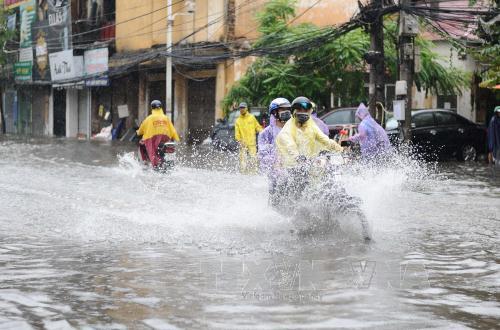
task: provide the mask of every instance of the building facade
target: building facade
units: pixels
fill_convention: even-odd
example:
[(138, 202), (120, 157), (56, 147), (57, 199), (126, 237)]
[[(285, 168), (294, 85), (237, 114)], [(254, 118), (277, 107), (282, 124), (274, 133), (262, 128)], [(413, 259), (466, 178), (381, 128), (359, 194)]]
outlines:
[[(217, 55), (248, 48), (259, 35), (256, 14), (262, 10), (267, 1), (229, 0), (126, 0), (5, 0), (3, 6), (9, 10), (9, 20), (17, 31), (16, 39), (6, 45), (11, 54), (10, 64), (2, 70), (2, 123), (7, 133), (58, 136), (88, 139), (113, 124), (113, 138), (126, 137), (149, 114), (149, 102), (155, 99), (165, 102), (167, 87), (172, 89), (172, 109), (167, 109), (181, 137), (188, 142), (200, 142), (206, 138), (217, 119), (223, 116), (222, 101), (232, 85), (242, 77), (255, 58), (223, 58)], [(297, 19), (293, 23), (310, 22), (322, 26), (345, 23), (359, 11), (359, 1), (329, 1), (299, 0), (296, 7)], [(473, 120), (483, 120), (476, 91), (473, 87), (456, 96), (427, 96), (414, 90), (413, 108), (447, 107)], [(436, 40), (436, 51), (451, 59), (449, 64), (472, 73), (477, 69), (475, 62), (458, 54), (444, 41)], [(166, 56), (172, 57), (172, 80), (167, 79)], [(166, 48), (169, 22), (172, 47)], [(332, 97), (332, 108), (341, 102)], [(389, 84), (385, 87), (388, 94), (394, 87)]]

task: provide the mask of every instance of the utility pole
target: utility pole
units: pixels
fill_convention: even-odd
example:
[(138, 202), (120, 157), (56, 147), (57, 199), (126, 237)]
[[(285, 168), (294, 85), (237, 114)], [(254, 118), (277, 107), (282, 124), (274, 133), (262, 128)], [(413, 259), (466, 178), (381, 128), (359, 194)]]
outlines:
[[(168, 55), (166, 57), (166, 79), (165, 83), (166, 87), (165, 112), (166, 115), (173, 121), (172, 94), (172, 57)], [(172, 52), (172, 27), (174, 22), (174, 18), (172, 14), (172, 0), (167, 0), (167, 19), (166, 42), (166, 48), (167, 54)]]
[[(191, 0), (185, 0), (186, 12), (178, 12), (174, 14), (172, 12), (172, 0), (167, 0), (167, 19), (166, 42), (166, 50), (167, 54), (172, 53), (172, 29), (174, 22), (176, 16), (181, 15), (194, 15), (195, 10), (195, 1)], [(172, 86), (173, 82), (172, 77), (172, 58), (170, 55), (166, 55), (166, 78), (165, 83), (166, 87), (165, 114), (171, 119), (173, 124), (175, 118), (173, 109), (172, 98)], [(194, 16), (193, 17), (193, 34), (194, 32)], [(194, 42), (194, 35), (193, 40)]]
[[(414, 41), (415, 38), (418, 33), (418, 22), (415, 17), (405, 12), (404, 7), (411, 4), (411, 0), (402, 0), (403, 10), (400, 11), (399, 26), (399, 57), (400, 61), (399, 66), (399, 77), (400, 81), (396, 83), (396, 94), (399, 95), (405, 96), (403, 130), (404, 140), (409, 141), (411, 140), (411, 133), (410, 135), (411, 124), (412, 89), (414, 81), (415, 46)], [(405, 93), (401, 92), (402, 88), (399, 88), (400, 92), (398, 93), (398, 86), (404, 86)]]
[(375, 118), (377, 118), (376, 104), (378, 102), (384, 103), (385, 95), (384, 91), (385, 83), (385, 72), (384, 49), (383, 26), (383, 16), (381, 12), (383, 5), (383, 0), (372, 0), (371, 6), (373, 6), (375, 16), (372, 23), (369, 27), (371, 49), (365, 56), (366, 61), (370, 64), (369, 87), (369, 110), (371, 115)]

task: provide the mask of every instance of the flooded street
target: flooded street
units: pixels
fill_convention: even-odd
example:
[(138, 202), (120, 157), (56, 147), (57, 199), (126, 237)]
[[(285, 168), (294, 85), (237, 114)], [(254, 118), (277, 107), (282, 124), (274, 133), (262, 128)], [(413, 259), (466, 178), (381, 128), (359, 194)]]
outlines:
[(362, 200), (362, 207), (372, 227), (374, 243), (365, 244), (356, 235), (300, 237), (293, 233), (290, 221), (267, 206), (267, 181), (265, 177), (240, 175), (235, 171), (236, 157), (199, 150), (185, 150), (176, 169), (168, 175), (143, 170), (132, 156), (133, 146), (63, 140), (4, 140), (0, 144), (0, 329), (329, 329), (336, 328), (405, 329), (494, 329), (500, 322), (500, 175), (483, 163), (443, 163), (434, 167), (408, 162), (383, 170), (360, 170), (345, 174), (349, 192)]

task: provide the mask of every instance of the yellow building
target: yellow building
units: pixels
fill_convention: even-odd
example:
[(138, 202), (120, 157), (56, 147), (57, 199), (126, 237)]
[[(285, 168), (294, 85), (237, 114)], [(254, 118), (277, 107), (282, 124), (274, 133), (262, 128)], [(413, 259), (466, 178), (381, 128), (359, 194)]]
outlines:
[[(196, 47), (196, 54), (214, 54), (227, 52), (235, 49), (247, 47), (258, 37), (257, 24), (255, 18), (256, 13), (261, 10), (267, 1), (261, 0), (212, 0), (180, 1), (172, 0), (172, 32), (173, 50), (176, 54), (182, 50), (191, 55), (192, 47)], [(221, 102), (233, 83), (241, 77), (254, 59), (248, 58), (234, 60), (208, 61), (196, 61), (173, 57), (173, 121), (180, 134), (191, 141), (200, 141), (207, 137), (212, 126), (218, 118), (222, 117)], [(148, 54), (165, 48), (167, 37), (167, 20), (168, 0), (129, 0), (116, 2), (116, 54), (111, 58), (110, 67), (120, 67), (131, 63), (144, 54)], [(113, 86), (124, 86), (122, 93), (133, 115), (137, 112), (137, 117), (141, 120), (147, 115), (150, 101), (154, 99), (165, 100), (166, 88), (165, 51), (153, 59), (141, 62), (129, 75), (115, 80)], [(329, 25), (346, 22), (354, 15), (358, 8), (358, 2), (353, 0), (343, 1), (300, 0), (296, 11), (298, 16), (296, 23), (305, 22), (312, 22), (317, 25)]]

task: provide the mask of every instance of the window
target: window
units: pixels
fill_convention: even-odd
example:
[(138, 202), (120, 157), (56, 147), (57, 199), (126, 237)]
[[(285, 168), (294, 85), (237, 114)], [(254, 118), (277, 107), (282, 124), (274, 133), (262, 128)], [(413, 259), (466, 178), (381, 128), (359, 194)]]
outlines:
[(413, 124), (414, 124), (416, 128), (434, 126), (435, 124), (433, 114), (434, 113), (422, 113), (424, 114), (419, 114), (414, 117), (413, 120)]
[(337, 125), (350, 124), (352, 123), (351, 112), (350, 110), (341, 110), (335, 112), (324, 118), (324, 122), (328, 125)]
[(455, 125), (458, 123), (457, 116), (454, 115), (449, 113), (443, 112), (437, 112), (435, 113), (436, 117), (436, 120), (438, 125), (443, 126), (451, 125)]
[(438, 95), (437, 98), (437, 108), (445, 109), (447, 110), (451, 110), (455, 112), (457, 111), (457, 96), (455, 95)]

